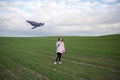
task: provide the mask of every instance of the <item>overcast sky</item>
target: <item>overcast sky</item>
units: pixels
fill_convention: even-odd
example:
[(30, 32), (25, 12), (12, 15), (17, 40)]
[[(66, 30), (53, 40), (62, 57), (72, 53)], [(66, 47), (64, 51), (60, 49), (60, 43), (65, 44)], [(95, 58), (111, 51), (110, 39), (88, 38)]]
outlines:
[[(90, 36), (97, 35), (116, 34), (120, 34), (120, 0), (0, 0), (0, 36)], [(42, 22), (46, 24), (45, 25), (41, 27), (39, 27), (35, 29), (30, 29), (33, 27), (28, 23), (26, 21), (26, 20), (30, 20), (38, 22)]]

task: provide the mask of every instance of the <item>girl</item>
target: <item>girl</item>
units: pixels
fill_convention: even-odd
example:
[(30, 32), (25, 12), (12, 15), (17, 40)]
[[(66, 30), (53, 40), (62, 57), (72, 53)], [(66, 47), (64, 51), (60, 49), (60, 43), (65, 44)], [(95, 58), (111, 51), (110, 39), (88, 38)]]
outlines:
[(65, 52), (65, 48), (64, 44), (63, 39), (62, 37), (59, 37), (57, 42), (56, 43), (57, 50), (56, 51), (57, 55), (56, 60), (54, 63), (55, 64), (57, 64), (57, 61), (60, 65), (62, 63), (60, 62), (62, 54)]

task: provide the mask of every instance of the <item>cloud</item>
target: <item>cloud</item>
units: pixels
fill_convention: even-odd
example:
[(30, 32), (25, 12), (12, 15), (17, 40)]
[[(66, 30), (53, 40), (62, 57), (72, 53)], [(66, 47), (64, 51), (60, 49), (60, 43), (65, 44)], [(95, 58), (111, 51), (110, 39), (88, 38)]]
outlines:
[(117, 0), (102, 0), (106, 3), (113, 3), (117, 2)]
[[(27, 1), (29, 0), (24, 1), (18, 0), (19, 1), (14, 1), (8, 2), (4, 1), (0, 1), (0, 11), (1, 9), (0, 16), (0, 35), (2, 36), (6, 35), (4, 36), (39, 36), (62, 35), (97, 35), (113, 33), (120, 33), (120, 27), (119, 29), (120, 23), (120, 11), (119, 6), (120, 8), (120, 3), (115, 0), (102, 0), (105, 2), (103, 3), (96, 1), (92, 2), (88, 0), (84, 1), (74, 0), (75, 1), (71, 0), (67, 1), (68, 0), (62, 0), (58, 2), (57, 0), (46, 0), (42, 1), (40, 0), (32, 1), (34, 0)], [(44, 22), (45, 24), (45, 26), (31, 30), (31, 26), (27, 23), (26, 24), (26, 20), (33, 20), (39, 22)], [(109, 3), (115, 3), (113, 4), (107, 4)]]

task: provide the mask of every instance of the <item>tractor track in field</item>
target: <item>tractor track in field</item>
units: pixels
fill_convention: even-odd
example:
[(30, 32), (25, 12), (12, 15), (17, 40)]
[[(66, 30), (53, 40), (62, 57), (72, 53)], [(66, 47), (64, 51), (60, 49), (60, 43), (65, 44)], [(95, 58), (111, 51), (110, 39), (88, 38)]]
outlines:
[(1, 70), (2, 73), (1, 74), (5, 80), (9, 80), (10, 75), (11, 76), (16, 80), (21, 80), (16, 76), (15, 76), (11, 70), (6, 68), (3, 64), (0, 64), (1, 68), (2, 66), (2, 72)]
[[(33, 80), (33, 79), (36, 80), (42, 79), (43, 80), (50, 80), (50, 78), (46, 77), (46, 76), (39, 73), (29, 68), (27, 68), (23, 66), (18, 63), (16, 63), (13, 59), (6, 57), (8, 56), (3, 55), (4, 57), (8, 59), (8, 60), (12, 62), (12, 65), (13, 63), (16, 70), (16, 72), (13, 71), (9, 69), (2, 64), (0, 64), (0, 65), (3, 69), (3, 72), (5, 73), (1, 73), (2, 76), (7, 75), (9, 78), (11, 76), (12, 77), (16, 80), (22, 80), (21, 76), (22, 77), (23, 76), (18, 75), (20, 74), (18, 73), (27, 72), (25, 73), (31, 77), (34, 76), (32, 79)], [(5, 80), (8, 80), (8, 78), (4, 77)], [(30, 78), (28, 79), (31, 80)], [(27, 75), (26, 77), (28, 77)]]
[[(56, 73), (60, 74), (59, 70), (58, 70), (55, 68), (49, 67), (51, 66), (47, 67), (44, 65), (38, 64), (38, 65), (50, 70), (51, 70)], [(28, 53), (32, 53), (33, 54), (35, 52), (31, 51), (24, 49), (25, 50), (21, 49), (19, 50), (25, 52), (28, 54)], [(70, 74), (71, 76), (75, 78), (77, 76), (73, 76), (78, 74), (76, 73), (80, 72), (78, 71), (75, 73)], [(79, 76), (79, 79), (82, 80), (87, 80), (85, 77), (81, 76)], [(62, 70), (66, 69), (69, 73), (70, 69), (71, 71), (71, 67), (69, 70), (67, 67), (64, 67), (64, 69), (60, 68)], [(53, 59), (55, 57), (46, 56), (48, 55), (42, 55), (48, 57), (49, 57)], [(55, 65), (52, 63), (54, 62), (50, 63), (50, 65)], [(68, 73), (67, 74), (63, 73), (66, 74), (63, 76), (67, 76)], [(38, 53), (38, 55), (39, 55), (39, 54)], [(59, 67), (59, 66), (58, 65), (58, 67)], [(73, 74), (75, 75), (72, 75)]]
[[(68, 61), (71, 62), (82, 65), (84, 65), (92, 67), (97, 68), (108, 70), (113, 72), (117, 72), (120, 73), (120, 71), (110, 68), (101, 66), (96, 65), (88, 63), (75, 61), (71, 60)], [(68, 59), (63, 59), (66, 60)]]
[[(81, 62), (75, 60), (71, 60), (65, 59), (63, 57), (63, 60), (67, 61), (78, 64), (83, 65), (90, 66), (91, 67), (103, 69), (108, 70), (113, 72), (117, 72), (120, 73), (120, 71), (118, 70), (117, 70), (110, 68), (102, 66), (100, 66), (93, 64), (89, 63)], [(23, 49), (21, 50), (29, 53), (37, 53), (39, 52), (34, 52), (30, 50), (26, 49), (28, 50), (25, 49)], [(49, 55), (42, 54), (40, 55), (44, 55), (44, 56), (53, 58), (53, 57)]]

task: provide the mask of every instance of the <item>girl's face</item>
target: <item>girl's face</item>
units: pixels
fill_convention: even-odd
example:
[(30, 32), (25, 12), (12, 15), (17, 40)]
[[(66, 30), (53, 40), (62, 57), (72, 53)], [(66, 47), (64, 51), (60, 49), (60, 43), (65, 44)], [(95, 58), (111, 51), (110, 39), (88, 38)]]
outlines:
[(60, 41), (62, 41), (62, 37), (61, 36)]

